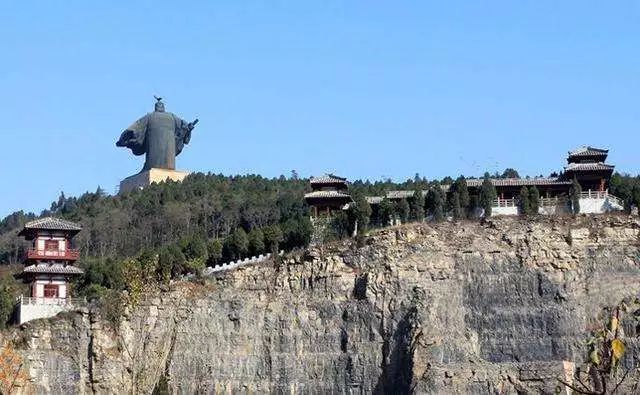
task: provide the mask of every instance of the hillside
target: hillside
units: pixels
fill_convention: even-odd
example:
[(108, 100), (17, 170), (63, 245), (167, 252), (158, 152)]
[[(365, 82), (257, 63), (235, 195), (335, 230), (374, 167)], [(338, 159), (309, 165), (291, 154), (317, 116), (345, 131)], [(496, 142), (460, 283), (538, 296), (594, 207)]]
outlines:
[[(149, 293), (127, 311), (115, 331), (92, 310), (34, 322), (2, 335), (12, 343), (25, 364), (26, 378), (20, 382), (22, 392), (85, 393), (107, 392), (115, 388), (146, 394), (161, 387), (178, 393), (257, 392), (370, 392), (503, 393), (554, 391), (564, 373), (564, 362), (582, 362), (585, 357), (585, 335), (602, 309), (640, 291), (640, 224), (637, 218), (616, 216), (586, 217), (569, 218), (507, 219), (473, 222), (411, 225), (374, 231), (359, 249), (349, 240), (287, 257), (281, 264), (265, 263), (215, 275), (200, 284), (176, 282), (168, 290)], [(635, 341), (629, 340), (626, 363), (639, 355)], [(624, 325), (628, 339), (636, 338), (636, 325)]]

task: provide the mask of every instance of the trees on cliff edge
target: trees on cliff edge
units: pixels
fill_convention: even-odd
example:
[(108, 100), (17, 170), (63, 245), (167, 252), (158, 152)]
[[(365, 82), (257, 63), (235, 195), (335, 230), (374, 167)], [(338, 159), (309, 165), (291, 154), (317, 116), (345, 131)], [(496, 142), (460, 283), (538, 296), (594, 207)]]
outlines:
[(496, 189), (491, 180), (490, 176), (487, 171), (484, 176), (482, 184), (480, 189), (479, 200), (480, 206), (483, 208), (485, 217), (490, 217), (492, 213), (492, 208), (493, 202), (497, 197), (497, 193)]
[(569, 200), (571, 212), (574, 214), (580, 214), (580, 197), (582, 190), (580, 185), (575, 176), (570, 187), (569, 196)]

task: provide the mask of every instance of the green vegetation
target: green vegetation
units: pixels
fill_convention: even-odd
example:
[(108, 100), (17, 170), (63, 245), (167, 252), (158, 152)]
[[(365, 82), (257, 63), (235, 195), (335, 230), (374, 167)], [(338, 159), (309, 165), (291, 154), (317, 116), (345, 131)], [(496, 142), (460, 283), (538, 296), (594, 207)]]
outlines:
[[(595, 321), (590, 325), (592, 329), (586, 342), (585, 362), (577, 366), (570, 381), (565, 378), (558, 380), (566, 387), (579, 394), (602, 395), (625, 393), (637, 393), (640, 385), (640, 371), (629, 356), (625, 362), (628, 347), (633, 347), (638, 340), (637, 327), (640, 323), (640, 300), (636, 298), (627, 298), (612, 308), (605, 307)], [(625, 330), (631, 330), (628, 335)]]
[(400, 219), (401, 222), (404, 223), (408, 222), (410, 215), (410, 207), (407, 199), (402, 198), (404, 199), (400, 199), (396, 205), (395, 210), (396, 214)]
[(571, 212), (574, 214), (580, 214), (580, 195), (582, 191), (581, 187), (579, 183), (576, 178), (574, 178), (569, 192), (569, 201)]
[(626, 211), (630, 211), (632, 206), (640, 207), (640, 176), (633, 177), (628, 175), (622, 175), (616, 172), (612, 177), (609, 184), (609, 192), (619, 198), (623, 200)]
[[(115, 196), (106, 195), (102, 189), (77, 197), (67, 197), (62, 193), (41, 215), (54, 215), (82, 223), (83, 229), (74, 241), (83, 259), (79, 262), (86, 274), (76, 281), (75, 293), (93, 300), (114, 292), (126, 290), (132, 296), (144, 283), (167, 284), (171, 279), (186, 275), (199, 276), (204, 267), (282, 249), (289, 250), (307, 245), (311, 239), (312, 229), (303, 195), (308, 188), (308, 181), (297, 177), (269, 179), (254, 175), (228, 177), (220, 175), (199, 173), (188, 176), (184, 182), (155, 184), (143, 190)], [(389, 180), (375, 182), (355, 181), (350, 187), (355, 203), (348, 211), (339, 213), (332, 218), (331, 230), (335, 238), (351, 237), (356, 221), (360, 230), (388, 225), (396, 219), (406, 221), (422, 221), (425, 217), (439, 223), (449, 214), (456, 220), (467, 218), (478, 207), (483, 207), (488, 216), (491, 212), (491, 205), (497, 195), (487, 173), (478, 194), (470, 195), (464, 177), (429, 182), (418, 175), (402, 183), (395, 183)], [(18, 211), (0, 221), (0, 264), (20, 263), (27, 244), (17, 236), (17, 231), (28, 221), (39, 216)], [(610, 192), (624, 200), (627, 209), (640, 204), (640, 178), (615, 173), (610, 184)], [(12, 279), (0, 284), (0, 325), (5, 321), (7, 307), (18, 291), (18, 284)], [(390, 190), (414, 190), (414, 195), (395, 203), (385, 198), (373, 210), (365, 196), (383, 196)], [(522, 209), (528, 213), (536, 213), (541, 198), (536, 187), (521, 192)], [(507, 169), (502, 175), (512, 177), (518, 172)], [(572, 191), (574, 198), (579, 192), (579, 186), (573, 186)], [(448, 185), (450, 193), (446, 198), (444, 191)]]
[(479, 202), (481, 206), (484, 210), (484, 217), (491, 217), (492, 207), (493, 201), (497, 198), (497, 194), (496, 189), (490, 179), (489, 173), (485, 173), (483, 182), (481, 186), (479, 197)]
[(425, 206), (425, 199), (421, 189), (417, 189), (414, 193), (411, 201), (410, 208), (410, 216), (411, 220), (420, 222), (424, 220), (425, 212), (424, 208)]
[(533, 186), (529, 188), (529, 202), (530, 206), (531, 214), (535, 214), (534, 215), (539, 213), (540, 201), (540, 194), (538, 188), (535, 186)]
[(525, 186), (523, 186), (520, 191), (518, 201), (519, 208), (520, 214), (526, 215), (530, 215), (532, 213), (530, 199), (530, 194), (529, 189)]

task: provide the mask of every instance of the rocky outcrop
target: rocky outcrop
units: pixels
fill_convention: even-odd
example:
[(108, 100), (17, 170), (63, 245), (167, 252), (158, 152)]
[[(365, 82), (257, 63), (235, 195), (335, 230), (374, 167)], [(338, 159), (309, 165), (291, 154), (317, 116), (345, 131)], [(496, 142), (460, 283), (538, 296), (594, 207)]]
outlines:
[(352, 242), (321, 247), (273, 261), (216, 274), (203, 284), (176, 283), (171, 291), (149, 295), (126, 314), (116, 332), (90, 311), (66, 313), (54, 319), (35, 321), (6, 334), (22, 357), (29, 377), (18, 389), (24, 393), (147, 393), (164, 388), (173, 393), (409, 393), (488, 393), (553, 392), (570, 362), (584, 359), (584, 337), (589, 324), (601, 308), (640, 291), (639, 224), (635, 217), (596, 217), (492, 220), (482, 223), (473, 222), (404, 226), (373, 232), (359, 248)]

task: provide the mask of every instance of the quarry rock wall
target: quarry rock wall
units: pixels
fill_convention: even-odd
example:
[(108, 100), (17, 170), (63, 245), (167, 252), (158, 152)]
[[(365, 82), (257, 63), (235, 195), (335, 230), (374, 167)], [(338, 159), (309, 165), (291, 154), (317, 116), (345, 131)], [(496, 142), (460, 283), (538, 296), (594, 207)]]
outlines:
[[(150, 393), (154, 391), (184, 394), (199, 393), (516, 393), (524, 391), (554, 391), (567, 369), (584, 359), (584, 339), (589, 325), (602, 309), (640, 291), (639, 224), (637, 217), (607, 216), (590, 217), (537, 219), (505, 218), (479, 222), (407, 225), (373, 232), (358, 245), (353, 241), (323, 246), (283, 258), (212, 275), (203, 283), (175, 283), (170, 291), (151, 294), (127, 310), (116, 330), (91, 310), (60, 314), (55, 319), (33, 321), (2, 335), (22, 358), (26, 378), (17, 384), (17, 393)], [(635, 344), (630, 344), (630, 353), (638, 353)]]

